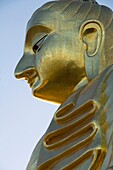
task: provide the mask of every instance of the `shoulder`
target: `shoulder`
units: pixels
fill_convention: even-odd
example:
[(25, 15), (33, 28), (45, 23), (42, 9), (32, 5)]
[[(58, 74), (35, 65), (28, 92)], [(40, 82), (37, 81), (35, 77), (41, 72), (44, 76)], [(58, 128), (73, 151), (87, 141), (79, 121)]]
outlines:
[(42, 145), (43, 140), (43, 136), (37, 144), (32, 154), (29, 162), (27, 166), (26, 170), (36, 170), (37, 164), (38, 159), (40, 150)]

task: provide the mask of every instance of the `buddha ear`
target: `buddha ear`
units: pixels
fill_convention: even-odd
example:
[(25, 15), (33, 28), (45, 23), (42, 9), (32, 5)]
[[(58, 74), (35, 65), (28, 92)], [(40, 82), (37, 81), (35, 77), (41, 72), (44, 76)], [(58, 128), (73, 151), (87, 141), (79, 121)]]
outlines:
[(86, 22), (82, 24), (80, 32), (81, 32), (81, 36), (82, 40), (85, 45), (86, 51), (88, 56), (95, 56), (96, 52), (97, 54), (99, 50), (103, 50), (100, 48), (103, 46), (104, 38), (104, 31), (105, 33), (103, 25), (98, 21), (92, 20), (93, 21), (89, 20), (91, 21), (86, 21)]
[(103, 47), (104, 43), (105, 35), (104, 27), (102, 23), (98, 21), (94, 20), (90, 20), (83, 23), (80, 29), (80, 38), (81, 38), (84, 45), (85, 46), (84, 51), (85, 64), (86, 72), (87, 76), (90, 80), (97, 76), (99, 73), (103, 71), (104, 67), (105, 60), (103, 52), (104, 52), (104, 48)]

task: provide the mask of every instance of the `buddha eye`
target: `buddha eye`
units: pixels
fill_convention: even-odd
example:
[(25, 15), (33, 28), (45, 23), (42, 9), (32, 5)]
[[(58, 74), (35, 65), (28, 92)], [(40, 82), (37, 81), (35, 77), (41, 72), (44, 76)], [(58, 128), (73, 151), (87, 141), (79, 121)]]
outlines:
[(41, 49), (41, 45), (42, 46), (44, 41), (47, 36), (46, 34), (45, 36), (38, 41), (33, 47), (34, 54), (35, 53), (36, 53)]

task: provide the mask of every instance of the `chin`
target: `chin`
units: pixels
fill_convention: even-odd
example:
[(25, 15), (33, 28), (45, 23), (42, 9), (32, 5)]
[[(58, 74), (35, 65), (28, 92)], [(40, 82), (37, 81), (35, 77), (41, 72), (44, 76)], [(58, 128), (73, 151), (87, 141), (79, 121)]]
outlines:
[(35, 91), (34, 94), (33, 92), (34, 97), (39, 98), (37, 99), (42, 100), (48, 103), (54, 104), (57, 105), (61, 104), (64, 100), (59, 100), (61, 99), (56, 98), (53, 96), (48, 96), (44, 95), (46, 96), (40, 94)]
[(47, 91), (44, 93), (45, 90), (43, 89), (37, 90), (37, 89), (33, 91), (33, 93), (34, 97), (38, 98), (47, 102), (55, 104), (61, 104), (64, 100), (65, 102), (66, 97), (59, 95), (54, 92), (52, 93), (48, 93), (48, 91)]
[(42, 84), (39, 88), (39, 85), (36, 89), (35, 87), (32, 92), (35, 97), (48, 102), (56, 104), (60, 104), (64, 102), (71, 93), (73, 89), (73, 87), (69, 86), (67, 87), (66, 85), (64, 88), (63, 84), (61, 87), (60, 84), (55, 84), (51, 82), (50, 84), (50, 82), (48, 83), (44, 84), (46, 85)]

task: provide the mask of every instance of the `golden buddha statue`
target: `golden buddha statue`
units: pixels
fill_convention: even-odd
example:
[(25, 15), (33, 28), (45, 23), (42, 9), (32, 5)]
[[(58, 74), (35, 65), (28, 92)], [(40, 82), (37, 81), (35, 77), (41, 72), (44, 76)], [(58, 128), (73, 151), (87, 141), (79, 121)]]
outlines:
[(19, 62), (15, 70), (15, 76), (18, 78), (23, 78), (28, 81), (35, 97), (48, 101), (61, 104), (54, 117), (48, 129), (35, 148), (26, 170), (102, 170), (113, 169), (113, 112), (112, 114), (113, 106), (112, 102), (113, 96), (112, 85), (113, 79), (113, 14), (112, 10), (105, 6), (99, 4), (94, 0), (56, 0), (47, 3), (35, 11), (28, 23), (26, 37), (24, 54), (22, 58)]

